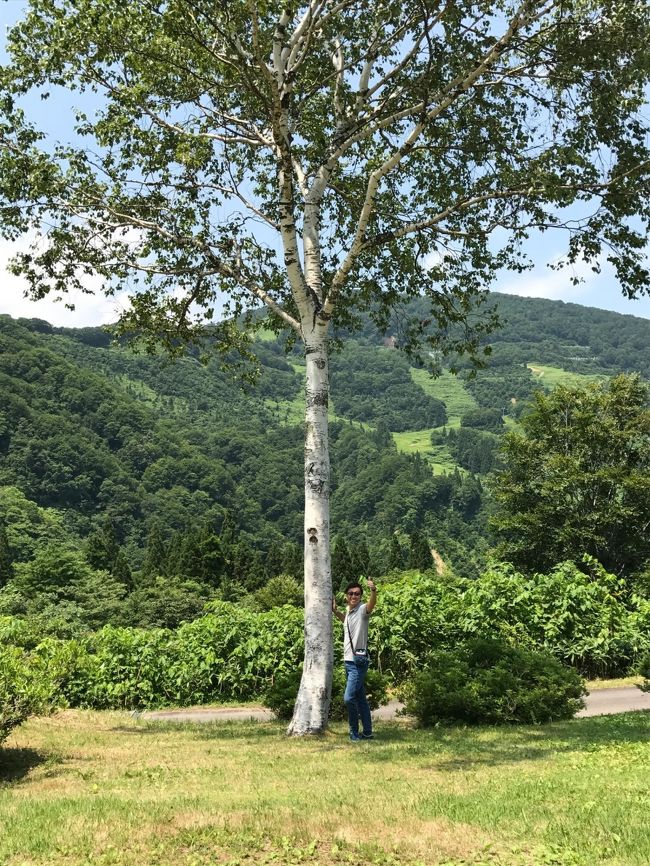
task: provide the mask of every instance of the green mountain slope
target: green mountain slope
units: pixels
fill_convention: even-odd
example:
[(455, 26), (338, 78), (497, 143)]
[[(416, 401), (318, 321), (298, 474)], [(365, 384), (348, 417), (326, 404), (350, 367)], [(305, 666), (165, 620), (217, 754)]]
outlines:
[[(86, 598), (111, 585), (95, 574), (110, 574), (117, 582), (113, 600), (101, 603), (123, 612), (134, 597), (129, 622), (167, 622), (188, 614), (212, 593), (253, 592), (274, 574), (300, 572), (302, 528), (302, 369), (298, 355), (285, 356), (282, 345), (265, 334), (257, 346), (261, 369), (258, 384), (245, 392), (214, 364), (204, 366), (191, 356), (172, 364), (113, 346), (101, 329), (55, 329), (42, 321), (0, 317), (0, 549), (0, 584), (34, 586), (50, 573), (85, 588)], [(503, 422), (514, 423), (533, 390), (573, 377), (600, 377), (624, 370), (650, 370), (650, 321), (555, 303), (498, 297), (509, 324), (495, 337), (491, 366), (471, 378), (463, 365), (457, 378), (447, 371), (434, 380), (365, 325), (332, 360), (332, 528), (338, 540), (336, 573), (345, 572), (344, 546), (357, 573), (382, 573), (390, 562), (408, 562), (409, 538), (422, 531), (457, 571), (472, 575), (487, 544), (481, 476), (491, 469)], [(142, 597), (167, 597), (186, 580), (195, 582), (174, 609), (144, 616)], [(69, 562), (68, 578), (62, 577), (61, 562)], [(155, 580), (173, 581), (157, 591)], [(42, 531), (43, 525), (56, 526), (55, 533)]]

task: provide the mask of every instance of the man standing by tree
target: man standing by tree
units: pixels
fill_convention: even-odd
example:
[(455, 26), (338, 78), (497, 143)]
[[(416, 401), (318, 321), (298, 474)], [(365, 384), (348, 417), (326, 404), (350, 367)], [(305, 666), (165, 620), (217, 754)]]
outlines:
[[(368, 640), (368, 624), (369, 618), (376, 604), (377, 591), (374, 582), (368, 578), (367, 583), (370, 590), (370, 598), (367, 603), (362, 603), (363, 589), (358, 582), (350, 583), (345, 591), (348, 606), (346, 614), (338, 610), (335, 599), (333, 602), (333, 613), (344, 625), (344, 661), (346, 673), (346, 687), (344, 699), (347, 708), (351, 741), (373, 739), (371, 714), (365, 691), (365, 680), (369, 665)], [(359, 733), (359, 720), (363, 729)]]

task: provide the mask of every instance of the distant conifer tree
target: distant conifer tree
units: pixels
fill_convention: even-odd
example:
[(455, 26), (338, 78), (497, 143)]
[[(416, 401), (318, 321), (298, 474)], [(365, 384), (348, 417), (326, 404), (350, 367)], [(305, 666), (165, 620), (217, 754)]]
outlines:
[(391, 537), (388, 561), (388, 571), (399, 571), (404, 569), (405, 561), (404, 551), (400, 542), (398, 535), (395, 532)]
[(352, 581), (357, 579), (358, 575), (356, 574), (352, 556), (347, 542), (344, 536), (337, 536), (334, 542), (332, 550), (331, 563), (332, 583), (334, 588), (338, 591), (342, 591), (346, 585)]
[(372, 562), (368, 546), (365, 538), (361, 538), (352, 548), (352, 555), (354, 579), (358, 580), (361, 576), (372, 576)]
[(155, 575), (161, 575), (165, 574), (168, 547), (168, 543), (163, 530), (159, 523), (154, 523), (151, 528), (147, 538), (145, 556), (142, 571), (143, 576), (148, 577)]
[(273, 541), (265, 557), (265, 573), (268, 580), (283, 573), (283, 545), (277, 541)]
[(120, 548), (114, 561), (112, 572), (114, 577), (129, 589), (133, 587), (133, 578), (131, 569), (126, 555), (123, 549)]
[(0, 587), (4, 586), (12, 578), (14, 573), (13, 566), (13, 562), (7, 534), (4, 524), (0, 524)]
[(85, 545), (85, 557), (88, 563), (96, 570), (106, 570), (112, 572), (119, 550), (119, 543), (114, 525), (110, 518), (105, 518), (99, 527), (94, 530), (88, 535)]
[(425, 535), (419, 530), (414, 530), (410, 537), (410, 548), (408, 564), (409, 568), (424, 571), (431, 569), (433, 566), (433, 559), (429, 543)]
[(296, 544), (292, 542), (288, 542), (283, 548), (282, 573), (291, 575), (298, 578), (302, 577), (303, 571), (303, 553), (301, 548)]

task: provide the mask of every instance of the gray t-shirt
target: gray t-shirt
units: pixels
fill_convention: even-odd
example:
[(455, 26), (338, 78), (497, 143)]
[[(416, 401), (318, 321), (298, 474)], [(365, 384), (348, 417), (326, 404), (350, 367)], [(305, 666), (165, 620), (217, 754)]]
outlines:
[(343, 625), (344, 635), (344, 661), (355, 661), (354, 649), (367, 649), (368, 643), (368, 627), (370, 615), (367, 611), (366, 603), (361, 603), (355, 608), (346, 612), (345, 620)]

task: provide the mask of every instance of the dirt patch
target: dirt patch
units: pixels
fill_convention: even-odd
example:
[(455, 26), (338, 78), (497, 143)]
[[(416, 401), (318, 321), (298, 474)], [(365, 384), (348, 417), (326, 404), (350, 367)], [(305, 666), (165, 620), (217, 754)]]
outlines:
[(435, 548), (431, 548), (431, 554), (434, 561), (436, 572), (439, 576), (443, 576), (447, 571), (447, 566), (439, 553)]

